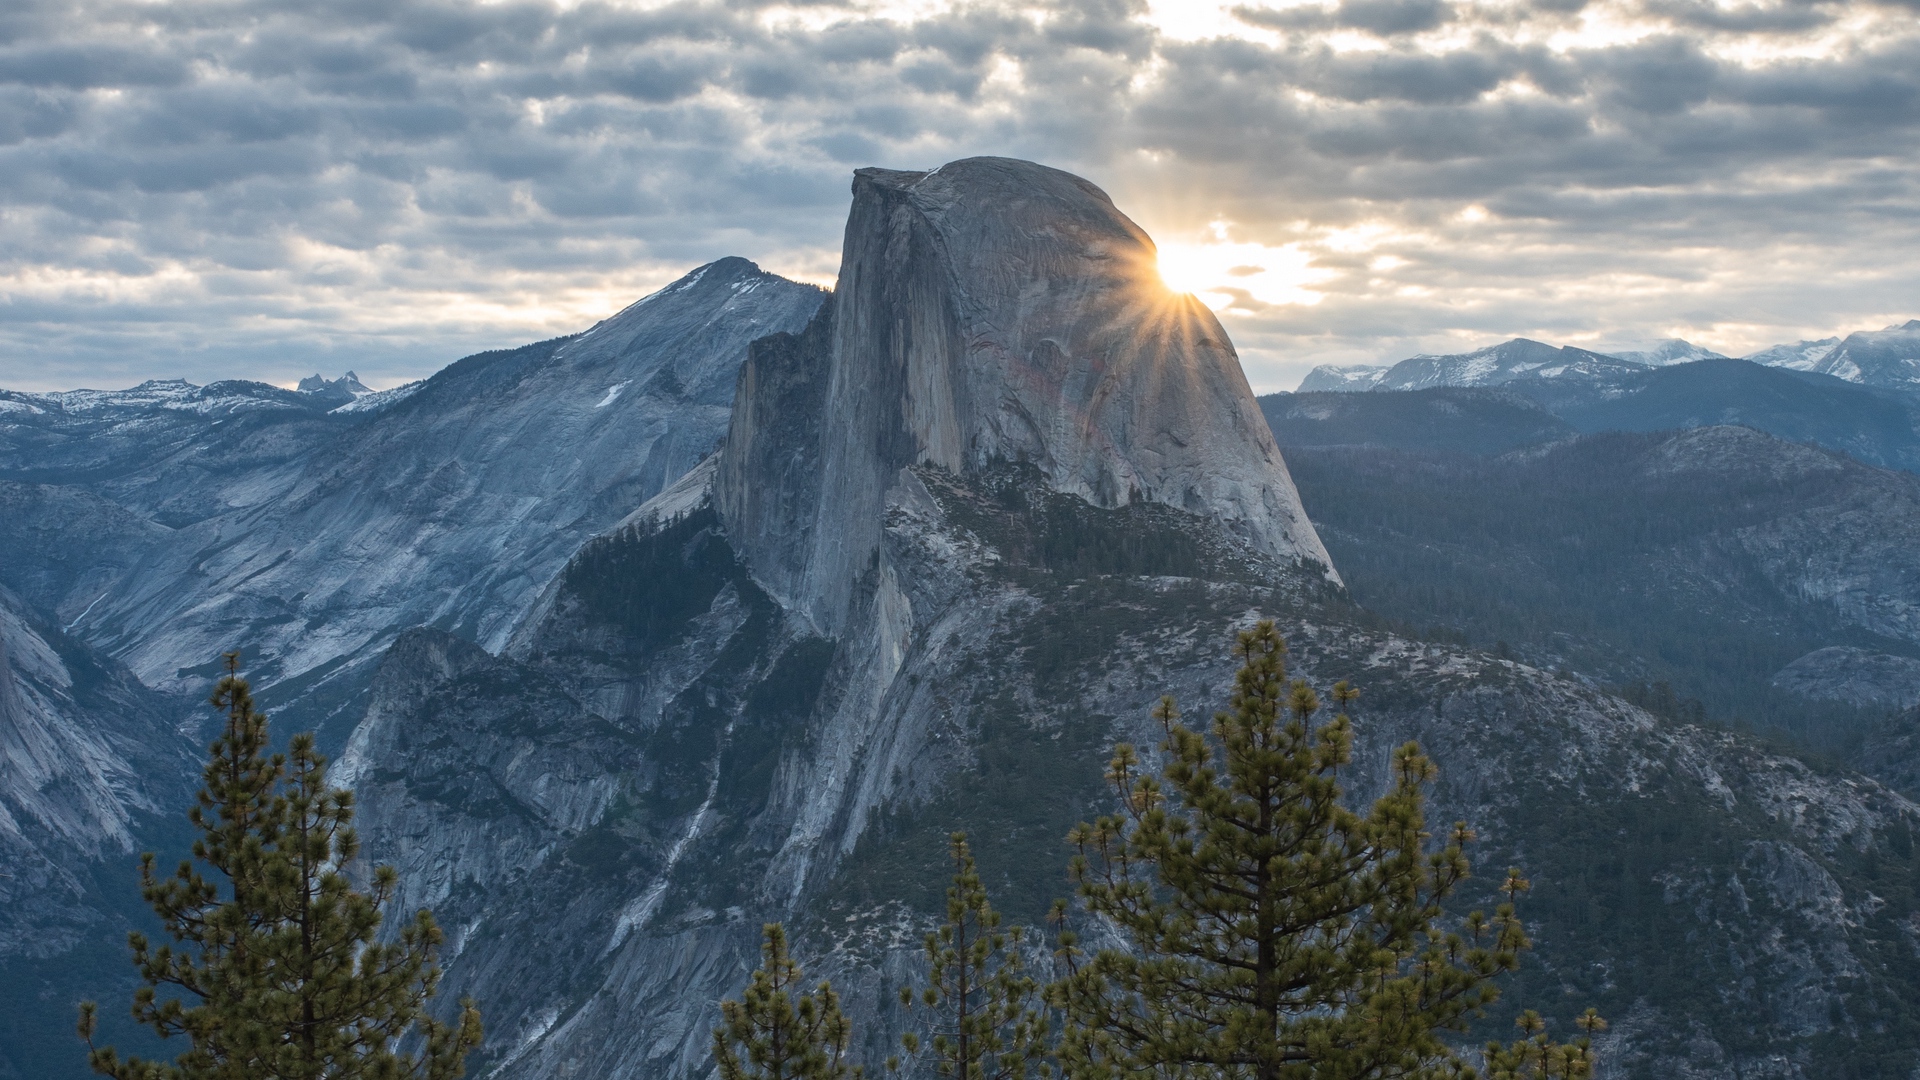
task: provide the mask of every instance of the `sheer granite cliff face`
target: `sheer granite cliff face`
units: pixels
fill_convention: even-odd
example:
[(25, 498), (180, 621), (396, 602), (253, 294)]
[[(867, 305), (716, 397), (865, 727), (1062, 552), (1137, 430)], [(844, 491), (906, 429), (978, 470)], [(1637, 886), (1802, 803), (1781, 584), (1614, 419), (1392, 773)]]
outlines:
[[(1231, 632), (1264, 615), (1283, 622), (1296, 674), (1321, 687), (1350, 676), (1366, 687), (1350, 789), (1363, 799), (1383, 789), (1392, 747), (1417, 738), (1442, 768), (1432, 821), (1469, 820), (1485, 838), (1478, 866), (1523, 865), (1538, 885), (1528, 909), (1538, 947), (1506, 1004), (1542, 1009), (1560, 1026), (1588, 1003), (1619, 1020), (1605, 1052), (1623, 1077), (1817, 1076), (1819, 1062), (1881, 1055), (1910, 1069), (1920, 1037), (1920, 967), (1912, 959), (1920, 808), (1860, 777), (1822, 774), (1735, 737), (1662, 721), (1573, 680), (1483, 655), (1413, 643), (1369, 628), (1335, 583), (1225, 345), (1167, 344), (1136, 304), (1147, 271), (1119, 265), (1152, 249), (1094, 190), (1051, 169), (989, 159), (920, 174), (860, 173), (839, 290), (802, 332), (757, 340), (741, 372), (725, 447), (577, 552), (499, 656), (422, 627), (395, 643), (336, 775), (357, 787), (365, 855), (400, 869), (403, 909), (430, 904), (450, 933), (443, 1000), (480, 999), (490, 1032), (473, 1072), (506, 1080), (707, 1077), (718, 1002), (745, 984), (763, 922), (785, 920), (811, 975), (832, 977), (860, 1025), (859, 1057), (875, 1064), (899, 1046), (896, 993), (920, 964), (920, 936), (941, 909), (946, 835), (968, 829), (998, 906), (1031, 926), (1067, 891), (1063, 837), (1073, 823), (1110, 810), (1101, 772), (1114, 741), (1158, 742), (1148, 709), (1166, 692), (1198, 715), (1224, 701), (1232, 682)], [(1170, 326), (1217, 336), (1211, 317), (1174, 301)], [(1500, 875), (1486, 874), (1464, 901), (1483, 905)], [(1474, 1038), (1506, 1031), (1504, 1014)]]
[(1216, 521), (1264, 555), (1335, 572), (1301, 504), (1224, 331), (1205, 305), (1160, 283), (1152, 241), (1092, 184), (1064, 172), (1009, 159), (975, 157), (923, 173), (866, 168), (857, 172), (835, 297), (803, 334), (760, 344), (743, 373), (716, 488), (716, 504), (734, 542), (770, 592), (831, 635), (847, 624), (855, 584), (877, 552), (884, 507), (905, 466), (926, 465), (963, 475), (1003, 461), (1033, 464), (1048, 487), (1109, 509), (1138, 501), (1162, 503)]

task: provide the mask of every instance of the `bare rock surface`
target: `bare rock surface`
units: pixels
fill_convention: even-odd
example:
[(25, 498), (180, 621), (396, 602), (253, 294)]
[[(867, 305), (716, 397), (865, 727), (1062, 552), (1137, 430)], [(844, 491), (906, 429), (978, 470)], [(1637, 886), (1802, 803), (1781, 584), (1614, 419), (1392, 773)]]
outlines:
[[(766, 568), (763, 584), (832, 634), (848, 619), (851, 584), (878, 547), (878, 526), (899, 469), (925, 464), (964, 474), (1006, 460), (1033, 464), (1050, 487), (1107, 508), (1145, 499), (1210, 517), (1275, 558), (1312, 562), (1334, 575), (1222, 327), (1203, 304), (1160, 283), (1152, 241), (1094, 185), (1064, 172), (1010, 159), (976, 157), (923, 173), (866, 168), (857, 172), (834, 301), (799, 339), (764, 345), (748, 365), (720, 471), (716, 504), (751, 566)], [(833, 423), (787, 434), (766, 431), (804, 399)], [(763, 471), (777, 461), (794, 463), (785, 485), (769, 482)]]
[[(1817, 1051), (1912, 1064), (1920, 970), (1903, 929), (1915, 916), (1917, 807), (1866, 778), (1812, 769), (1733, 735), (1664, 721), (1568, 677), (1370, 629), (1282, 513), (1260, 517), (1284, 472), (1241, 384), (1211, 346), (1092, 348), (1119, 321), (1143, 240), (1083, 182), (1035, 166), (983, 160), (922, 173), (861, 172), (839, 291), (804, 330), (756, 342), (742, 371), (725, 448), (577, 552), (500, 656), (424, 629), (397, 642), (341, 767), (361, 791), (367, 856), (396, 863), (410, 892), (456, 930), (445, 995), (481, 998), (492, 1034), (476, 1070), (502, 1079), (706, 1076), (718, 1001), (745, 984), (763, 922), (786, 921), (811, 975), (832, 977), (859, 1023), (870, 1064), (899, 1045), (895, 991), (916, 973), (920, 936), (940, 909), (947, 832), (968, 829), (998, 905), (1031, 925), (1066, 891), (1064, 833), (1108, 807), (1101, 772), (1113, 741), (1157, 742), (1147, 709), (1168, 692), (1199, 716), (1223, 701), (1233, 676), (1229, 634), (1264, 614), (1282, 621), (1297, 673), (1317, 686), (1355, 677), (1366, 689), (1350, 789), (1360, 798), (1384, 789), (1392, 747), (1418, 738), (1442, 768), (1433, 822), (1470, 821), (1484, 838), (1481, 867), (1526, 866), (1538, 950), (1508, 1001), (1566, 1019), (1589, 1003), (1622, 1021), (1606, 1048), (1616, 1076), (1819, 1075)], [(1487, 872), (1465, 902), (1484, 904), (1499, 874)], [(1196, 336), (1218, 325), (1173, 305)], [(1211, 434), (1184, 426), (1212, 414)]]
[[(202, 392), (45, 396), (36, 423), (67, 409), (68, 425), (8, 428), (23, 460), (80, 454), (92, 439), (111, 451), (110, 459), (39, 470), (46, 483), (0, 489), (0, 499), (31, 512), (0, 527), (0, 542), (19, 550), (5, 574), (82, 637), (124, 661), (151, 687), (198, 694), (222, 651), (245, 646), (255, 684), (278, 706), (301, 700), (303, 727), (349, 713), (380, 650), (407, 627), (430, 624), (496, 649), (578, 546), (687, 471), (723, 437), (748, 341), (805, 325), (824, 294), (736, 258), (710, 263), (578, 336), (461, 360), (379, 409), (344, 414), (300, 412), (314, 395), (268, 388), (218, 397)], [(257, 424), (223, 454), (135, 466), (141, 432), (154, 427), (135, 407), (158, 414), (170, 446), (192, 438), (186, 421)], [(132, 521), (97, 559), (79, 557), (99, 544), (86, 528), (111, 508)], [(212, 504), (167, 526), (163, 507)], [(29, 435), (51, 445), (29, 453)]]
[(1771, 682), (1777, 687), (1811, 698), (1841, 701), (1864, 707), (1883, 707), (1902, 711), (1920, 703), (1920, 659), (1872, 652), (1848, 646), (1833, 646), (1811, 652), (1797, 659), (1775, 675)]

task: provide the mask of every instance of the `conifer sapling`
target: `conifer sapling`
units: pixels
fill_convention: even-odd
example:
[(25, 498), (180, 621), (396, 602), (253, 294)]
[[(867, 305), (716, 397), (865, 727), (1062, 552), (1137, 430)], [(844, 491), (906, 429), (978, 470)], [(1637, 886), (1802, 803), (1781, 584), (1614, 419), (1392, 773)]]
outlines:
[(739, 999), (721, 1002), (722, 1025), (713, 1031), (713, 1056), (722, 1080), (857, 1080), (863, 1070), (851, 1065), (847, 1056), (852, 1030), (830, 983), (822, 980), (812, 993), (798, 992), (804, 973), (790, 955), (783, 926), (771, 922), (763, 927), (762, 960)]
[(957, 1080), (1021, 1080), (1052, 1075), (1040, 983), (1025, 971), (1019, 950), (1025, 935), (1021, 927), (1001, 929), (1001, 915), (992, 908), (964, 833), (955, 832), (948, 843), (955, 874), (947, 891), (946, 921), (924, 939), (930, 979), (917, 996), (908, 987), (901, 990), (902, 1005), (921, 1008), (931, 1038), (924, 1047), (917, 1033), (905, 1033), (902, 1043), (909, 1054), (928, 1052), (936, 1075)]

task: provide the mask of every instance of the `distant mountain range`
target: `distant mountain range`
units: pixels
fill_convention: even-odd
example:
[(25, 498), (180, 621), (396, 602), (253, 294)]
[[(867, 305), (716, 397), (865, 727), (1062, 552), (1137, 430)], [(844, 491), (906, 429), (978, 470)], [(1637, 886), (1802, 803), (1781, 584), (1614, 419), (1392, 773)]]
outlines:
[[(1549, 345), (1522, 337), (1467, 353), (1416, 356), (1391, 365), (1323, 365), (1312, 369), (1297, 388), (1299, 392), (1427, 389), (1436, 386), (1496, 386), (1519, 380), (1572, 378), (1591, 381), (1628, 376), (1637, 370), (1729, 358), (1680, 339), (1669, 339), (1645, 349), (1599, 351)], [(1920, 319), (1874, 331), (1859, 331), (1843, 337), (1776, 345), (1741, 358), (1758, 365), (1831, 376), (1864, 386), (1920, 394)]]
[[(471, 1073), (499, 1080), (708, 1077), (718, 999), (741, 991), (765, 921), (785, 921), (812, 976), (832, 977), (874, 1063), (900, 1046), (898, 997), (941, 910), (947, 836), (967, 828), (998, 907), (1032, 926), (1065, 894), (1068, 828), (1114, 808), (1102, 774), (1114, 742), (1159, 743), (1149, 709), (1167, 693), (1199, 717), (1233, 692), (1232, 632), (1268, 616), (1285, 629), (1291, 673), (1317, 687), (1358, 680), (1351, 790), (1378, 790), (1395, 747), (1417, 739), (1441, 769), (1430, 820), (1482, 830), (1463, 905), (1498, 901), (1499, 867), (1525, 867), (1533, 953), (1472, 1040), (1509, 1033), (1515, 1009), (1538, 1008), (1561, 1033), (1589, 1003), (1614, 1020), (1603, 1050), (1612, 1077), (1909, 1077), (1920, 1062), (1920, 807), (1895, 789), (1916, 772), (1915, 723), (1870, 726), (1905, 701), (1906, 660), (1920, 660), (1920, 476), (1861, 463), (1914, 460), (1905, 398), (1834, 374), (1769, 368), (1662, 345), (1633, 358), (1522, 342), (1471, 361), (1501, 386), (1448, 387), (1449, 364), (1422, 361), (1427, 391), (1254, 396), (1214, 313), (1154, 275), (1151, 240), (1091, 182), (1028, 162), (972, 158), (926, 172), (858, 171), (833, 292), (781, 279), (739, 258), (712, 262), (582, 334), (459, 359), (422, 383), (374, 394), (355, 377), (0, 397), (0, 1079), (82, 1076), (71, 1003), (99, 998), (103, 1033), (130, 1050), (124, 930), (145, 925), (128, 861), (140, 849), (173, 859), (216, 657), (238, 647), (280, 734), (315, 727), (355, 799), (364, 858), (400, 869), (399, 910), (432, 907), (447, 932), (438, 1010), (477, 997), (489, 1032)], [(1848, 769), (1732, 729), (1740, 699), (1847, 732)], [(1692, 431), (1587, 432), (1675, 420)]]
[[(1607, 431), (1655, 431), (1731, 424), (1748, 426), (1790, 441), (1817, 444), (1875, 466), (1920, 471), (1920, 395), (1846, 380), (1835, 375), (1724, 358), (1701, 359), (1652, 368), (1593, 353), (1515, 340), (1477, 354), (1473, 365), (1452, 362), (1461, 358), (1415, 358), (1394, 368), (1420, 397), (1410, 398), (1381, 384), (1365, 395), (1330, 389), (1267, 396), (1268, 417), (1276, 432), (1295, 439), (1312, 437), (1315, 445), (1351, 444), (1417, 448), (1433, 443), (1477, 453), (1540, 441), (1556, 429), (1566, 436)], [(1467, 386), (1449, 380), (1478, 379)]]
[(1564, 384), (1547, 405), (1507, 386), (1267, 395), (1260, 400), (1311, 516), (1357, 602), (1427, 638), (1457, 640), (1620, 686), (1665, 684), (1667, 709), (1694, 699), (1701, 714), (1727, 723), (1779, 730), (1920, 796), (1920, 717), (1888, 718), (1920, 700), (1920, 475), (1914, 412), (1881, 393), (1828, 377), (1719, 358), (1641, 373), (1625, 393)]

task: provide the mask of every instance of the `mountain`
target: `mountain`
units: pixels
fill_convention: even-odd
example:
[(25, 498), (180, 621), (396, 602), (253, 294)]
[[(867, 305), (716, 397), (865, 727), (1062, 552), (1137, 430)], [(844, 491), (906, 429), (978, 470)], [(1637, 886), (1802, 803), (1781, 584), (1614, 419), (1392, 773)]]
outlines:
[(1609, 346), (1596, 350), (1605, 355), (1650, 367), (1659, 367), (1705, 359), (1725, 359), (1724, 355), (1714, 351), (1678, 338), (1668, 338), (1642, 348), (1630, 348)]
[[(1305, 391), (1263, 399), (1270, 423), (1285, 445), (1369, 445), (1485, 453), (1563, 437), (1574, 432), (1655, 431), (1714, 425), (1745, 425), (1789, 440), (1815, 443), (1877, 466), (1920, 471), (1920, 401), (1902, 394), (1821, 374), (1721, 358), (1679, 362), (1661, 368), (1582, 366), (1537, 368), (1514, 375), (1500, 384), (1501, 399), (1446, 396), (1479, 389), (1438, 387), (1422, 391), (1392, 392), (1384, 384), (1369, 394), (1332, 398)], [(1516, 413), (1511, 403), (1517, 399), (1530, 403)]]
[[(0, 528), (0, 574), (85, 639), (128, 664), (149, 687), (197, 694), (223, 651), (243, 645), (262, 696), (302, 727), (352, 723), (366, 676), (388, 642), (405, 628), (428, 623), (499, 648), (525, 609), (579, 545), (688, 469), (724, 435), (737, 371), (750, 339), (806, 324), (823, 291), (770, 275), (742, 258), (706, 265), (578, 336), (465, 358), (417, 386), (361, 396), (345, 409), (333, 403), (345, 379), (301, 392), (251, 384), (152, 384), (121, 394), (9, 395), (26, 408), (0, 415), (0, 478), (38, 482), (34, 502), (54, 516), (19, 518)], [(102, 522), (117, 514), (107, 542), (55, 522)]]
[(1417, 356), (1393, 365), (1369, 390), (1413, 390), (1441, 386), (1498, 386), (1523, 377), (1591, 382), (1633, 374), (1643, 369), (1640, 364), (1572, 347), (1556, 347), (1523, 338), (1516, 339), (1464, 354)]
[[(717, 1000), (744, 984), (764, 920), (787, 920), (809, 972), (832, 977), (866, 1034), (859, 1053), (875, 1062), (897, 1045), (897, 990), (914, 973), (922, 934), (940, 908), (946, 833), (967, 828), (999, 905), (1030, 924), (1063, 892), (1066, 828), (1107, 806), (1101, 771), (1115, 739), (1154, 744), (1149, 706), (1168, 691), (1202, 716), (1231, 686), (1230, 632), (1263, 613), (1282, 621), (1296, 673), (1320, 687), (1351, 675), (1365, 687), (1352, 785), (1362, 798), (1385, 784), (1391, 747), (1418, 737), (1442, 767), (1434, 821), (1471, 820), (1486, 838), (1480, 866), (1526, 865), (1538, 950), (1483, 1034), (1505, 1034), (1515, 1007), (1539, 1007), (1559, 1023), (1590, 1002), (1617, 1021), (1605, 1048), (1619, 1076), (1705, 1076), (1754, 1071), (1905, 1076), (1920, 1062), (1920, 971), (1910, 941), (1920, 875), (1912, 845), (1920, 808), (1862, 776), (1808, 765), (1736, 735), (1658, 717), (1578, 681), (1504, 658), (1407, 639), (1349, 602), (1212, 313), (1160, 286), (1146, 237), (1086, 181), (1026, 162), (972, 158), (925, 173), (857, 172), (837, 288), (806, 326), (751, 346), (721, 450), (577, 551), (501, 651), (428, 626), (401, 635), (388, 650), (337, 774), (356, 785), (365, 855), (400, 867), (404, 907), (431, 904), (450, 931), (444, 998), (479, 997), (491, 1035), (475, 1072), (502, 1078), (704, 1075)], [(1465, 901), (1482, 904), (1499, 875), (1484, 874)]]
[[(427, 381), (373, 394), (349, 377), (294, 392), (258, 383), (149, 383), (127, 391), (0, 395), (0, 947), (0, 1078), (70, 1075), (82, 1063), (69, 1032), (74, 1000), (125, 1000), (132, 992), (124, 931), (146, 924), (133, 867), (138, 850), (184, 855), (183, 818), (199, 768), (202, 693), (224, 650), (240, 648), (281, 733), (316, 727), (335, 749), (364, 714), (366, 681), (387, 644), (403, 630), (430, 622), (499, 641), (576, 549), (708, 452), (723, 434), (747, 340), (807, 323), (824, 294), (731, 258), (702, 268), (580, 336), (460, 360)], [(142, 1043), (115, 1007), (102, 1010), (107, 1034), (125, 1049)]]
[[(1633, 374), (1636, 367), (1660, 367), (1729, 358), (1679, 338), (1667, 339), (1644, 348), (1606, 347), (1595, 350), (1556, 347), (1517, 337), (1495, 346), (1462, 354), (1416, 356), (1392, 365), (1320, 365), (1310, 370), (1295, 392), (1423, 389), (1428, 387), (1498, 385), (1521, 376), (1537, 379), (1569, 378), (1581, 384), (1603, 383)], [(1836, 337), (1771, 346), (1742, 358), (1756, 365), (1831, 376), (1851, 383), (1908, 394), (1920, 392), (1920, 319), (1903, 324)]]
[(1567, 378), (1588, 382), (1615, 377), (1643, 368), (1720, 355), (1678, 339), (1670, 339), (1645, 350), (1628, 353), (1604, 353), (1569, 347), (1557, 347), (1524, 338), (1515, 339), (1463, 354), (1422, 354), (1391, 365), (1317, 366), (1303, 380), (1295, 392), (1397, 390), (1415, 390), (1443, 386), (1463, 387), (1500, 385), (1519, 377)]
[(1641, 434), (1601, 433), (1491, 456), (1354, 446), (1287, 448), (1307, 506), (1360, 604), (1425, 635), (1499, 649), (1535, 665), (1572, 670), (1605, 685), (1668, 684), (1678, 699), (1694, 698), (1717, 722), (1780, 730), (1845, 757), (1884, 703), (1828, 692), (1811, 693), (1809, 666), (1826, 671), (1836, 646), (1901, 666), (1920, 664), (1920, 569), (1910, 537), (1920, 534), (1920, 476), (1868, 467), (1842, 455), (1736, 426)]
[(1531, 398), (1580, 431), (1654, 431), (1708, 425), (1746, 425), (1789, 440), (1814, 443), (1849, 455), (1871, 465), (1920, 471), (1920, 407), (1906, 397), (1821, 374), (1763, 367), (1745, 360), (1704, 360), (1635, 373), (1598, 385), (1561, 380), (1522, 379), (1507, 388)]
[(1372, 390), (1391, 369), (1392, 365), (1320, 365), (1313, 368), (1298, 386), (1296, 392), (1302, 393), (1319, 392), (1348, 392)]
[(1577, 430), (1532, 400), (1504, 389), (1439, 387), (1425, 390), (1371, 394), (1305, 391), (1266, 395), (1257, 399), (1280, 447), (1376, 446), (1410, 450), (1444, 450), (1475, 454), (1487, 454), (1573, 437)]
[(318, 373), (301, 379), (295, 388), (300, 392), (310, 394), (347, 395), (352, 400), (375, 392), (360, 382), (355, 372), (349, 370), (342, 376), (333, 380), (328, 380)]
[(1920, 392), (1920, 320), (1911, 320), (1903, 325), (1890, 326), (1880, 331), (1863, 331), (1850, 334), (1820, 360), (1812, 370), (1866, 385), (1911, 393)]
[(1842, 340), (1838, 336), (1815, 340), (1803, 340), (1795, 343), (1775, 345), (1743, 357), (1747, 361), (1767, 366), (1799, 371), (1817, 371), (1821, 363)]
[(125, 391), (84, 390), (39, 394), (0, 391), (0, 479), (58, 485), (99, 496), (169, 527), (205, 520), (237, 506), (249, 505), (288, 483), (305, 455), (351, 422), (330, 412), (343, 402), (341, 397), (290, 391), (263, 383), (235, 380), (197, 386), (181, 380), (150, 381)]

